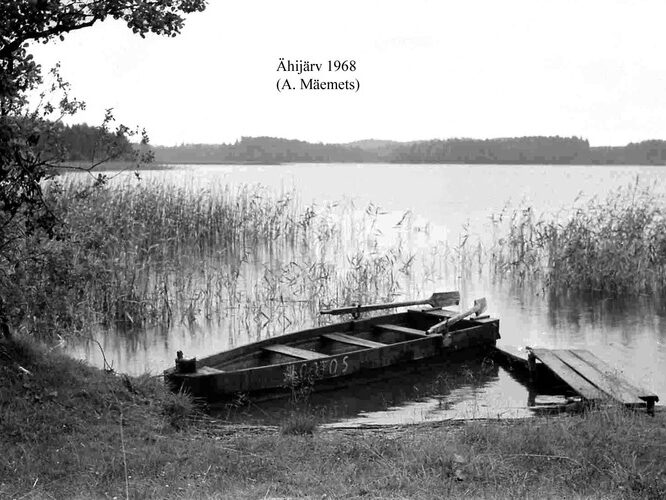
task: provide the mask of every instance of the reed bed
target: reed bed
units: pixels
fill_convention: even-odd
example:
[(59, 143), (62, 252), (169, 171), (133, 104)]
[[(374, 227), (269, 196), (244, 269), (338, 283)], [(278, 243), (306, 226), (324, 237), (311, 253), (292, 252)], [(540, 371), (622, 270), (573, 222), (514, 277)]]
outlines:
[(406, 213), (397, 238), (384, 238), (377, 223), (384, 213), (374, 205), (358, 208), (352, 202), (304, 206), (293, 191), (275, 195), (260, 186), (212, 186), (203, 190), (144, 181), (140, 183), (114, 182), (98, 189), (70, 179), (48, 187), (46, 195), (70, 238), (49, 242), (48, 259), (29, 271), (36, 293), (21, 297), (26, 310), (40, 313), (25, 316), (27, 327), (37, 332), (62, 327), (78, 331), (99, 324), (129, 327), (225, 320), (254, 336), (269, 335), (322, 320), (317, 311), (332, 304), (357, 302), (388, 301), (404, 293), (421, 293), (423, 284), (441, 282), (448, 267), (444, 266), (436, 273), (427, 262), (434, 259), (432, 251), (418, 258), (409, 246), (410, 234), (420, 230)]
[(47, 242), (41, 259), (24, 263), (23, 282), (11, 300), (25, 329), (46, 334), (81, 331), (100, 325), (122, 328), (222, 321), (253, 339), (328, 321), (317, 314), (322, 307), (359, 302), (391, 301), (397, 297), (422, 297), (436, 290), (456, 287), (480, 274), (557, 291), (600, 291), (608, 293), (658, 293), (664, 288), (666, 255), (665, 199), (653, 188), (635, 184), (616, 191), (603, 200), (578, 201), (573, 210), (543, 215), (528, 205), (494, 215), (490, 229), (480, 236), (464, 225), (456, 242), (431, 241), (427, 226), (419, 225), (409, 211), (385, 235), (382, 231), (387, 215), (373, 203), (361, 208), (349, 202), (305, 206), (294, 192), (271, 193), (265, 187), (214, 185), (204, 189), (153, 182), (112, 182), (98, 189), (69, 177), (48, 187), (46, 194), (68, 237)]
[(508, 276), (521, 282), (542, 281), (545, 287), (553, 291), (593, 291), (611, 294), (648, 294), (661, 293), (666, 283), (666, 198), (652, 186), (642, 185), (638, 179), (634, 184), (614, 190), (604, 199), (595, 198), (578, 202), (572, 210), (555, 214), (538, 214), (533, 207), (525, 206), (495, 216), (495, 238), (487, 253), (487, 260), (495, 276)]

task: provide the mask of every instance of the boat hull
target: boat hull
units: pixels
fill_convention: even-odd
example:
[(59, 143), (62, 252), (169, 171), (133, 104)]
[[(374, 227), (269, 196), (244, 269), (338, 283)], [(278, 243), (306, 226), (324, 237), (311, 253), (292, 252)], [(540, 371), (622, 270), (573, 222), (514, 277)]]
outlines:
[(413, 331), (415, 325), (424, 330), (437, 319), (419, 316), (417, 310), (404, 313), (376, 317), (367, 320), (353, 321), (297, 332), (248, 345), (199, 360), (197, 371), (193, 373), (179, 373), (173, 369), (165, 371), (165, 378), (174, 390), (187, 392), (198, 398), (210, 400), (229, 399), (239, 394), (288, 392), (305, 386), (315, 388), (319, 385), (332, 386), (331, 382), (339, 380), (342, 385), (348, 377), (365, 372), (386, 368), (437, 356), (445, 356), (467, 350), (478, 352), (479, 347), (493, 347), (499, 336), (499, 319), (471, 320), (445, 338), (441, 333), (431, 335), (411, 333), (412, 337), (401, 341), (397, 336), (402, 332), (383, 332), (385, 338), (399, 341), (375, 347), (358, 347), (354, 350), (336, 351), (335, 346), (329, 347), (327, 355), (314, 359), (304, 359), (273, 363), (262, 366), (243, 367), (240, 361), (236, 369), (222, 371), (214, 368), (251, 357), (259, 352), (273, 349), (277, 346), (294, 345), (308, 346), (315, 351), (327, 334), (355, 335), (370, 345), (378, 342), (368, 341), (371, 331), (383, 328), (385, 324), (398, 325), (393, 328)]

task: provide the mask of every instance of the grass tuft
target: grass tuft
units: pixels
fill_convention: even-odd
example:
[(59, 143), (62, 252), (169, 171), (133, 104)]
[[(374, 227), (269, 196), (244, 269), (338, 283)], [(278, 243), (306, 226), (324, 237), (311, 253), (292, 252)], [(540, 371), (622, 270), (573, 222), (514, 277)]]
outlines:
[(319, 423), (317, 418), (309, 412), (301, 411), (293, 411), (280, 423), (280, 432), (284, 435), (313, 435)]
[(193, 420), (201, 414), (201, 410), (199, 408), (189, 396), (183, 393), (169, 393), (165, 395), (161, 394), (163, 398), (161, 404), (163, 412), (171, 426), (179, 430), (183, 429), (192, 424)]

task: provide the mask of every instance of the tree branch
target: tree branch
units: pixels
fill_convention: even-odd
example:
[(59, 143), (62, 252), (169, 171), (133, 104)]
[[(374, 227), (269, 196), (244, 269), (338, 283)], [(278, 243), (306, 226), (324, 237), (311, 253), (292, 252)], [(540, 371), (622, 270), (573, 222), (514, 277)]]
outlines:
[(103, 18), (94, 15), (90, 20), (77, 25), (69, 25), (69, 26), (59, 23), (49, 29), (42, 31), (29, 31), (23, 34), (18, 38), (0, 48), (0, 58), (5, 59), (9, 59), (13, 53), (17, 50), (26, 42), (30, 40), (46, 39), (59, 34), (67, 33), (94, 25), (98, 21)]

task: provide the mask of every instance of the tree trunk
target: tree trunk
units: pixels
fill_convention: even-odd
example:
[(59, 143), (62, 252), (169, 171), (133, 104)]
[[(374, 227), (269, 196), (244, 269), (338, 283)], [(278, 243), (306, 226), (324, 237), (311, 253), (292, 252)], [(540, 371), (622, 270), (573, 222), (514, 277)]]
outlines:
[(12, 340), (12, 335), (9, 326), (5, 311), (4, 301), (2, 297), (0, 297), (0, 332), (6, 340)]

